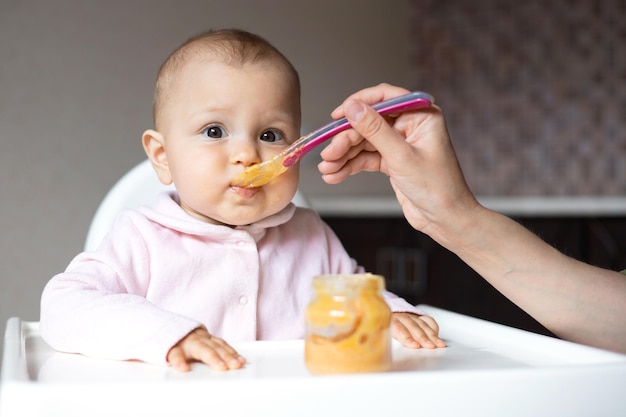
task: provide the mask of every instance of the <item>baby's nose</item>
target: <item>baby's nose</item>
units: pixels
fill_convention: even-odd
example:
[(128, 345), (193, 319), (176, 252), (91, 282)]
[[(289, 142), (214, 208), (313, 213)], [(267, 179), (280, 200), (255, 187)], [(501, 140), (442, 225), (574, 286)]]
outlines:
[(232, 144), (230, 158), (230, 162), (234, 164), (240, 164), (246, 166), (248, 166), (262, 162), (259, 150), (256, 141), (246, 140), (240, 140), (238, 141), (233, 141)]

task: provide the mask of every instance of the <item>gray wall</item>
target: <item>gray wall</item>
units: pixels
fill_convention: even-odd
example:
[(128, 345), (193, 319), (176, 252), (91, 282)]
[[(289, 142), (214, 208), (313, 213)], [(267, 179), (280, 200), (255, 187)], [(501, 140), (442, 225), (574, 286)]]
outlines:
[[(0, 255), (0, 327), (12, 316), (38, 321), (40, 292), (49, 278), (63, 269), (74, 255), (81, 250), (91, 217), (107, 191), (121, 175), (145, 157), (139, 139), (143, 130), (151, 126), (151, 98), (154, 76), (162, 60), (187, 37), (207, 28), (234, 26), (257, 32), (270, 40), (290, 58), (301, 73), (303, 88), (303, 126), (307, 130), (327, 121), (329, 112), (348, 94), (363, 87), (385, 81), (405, 85), (410, 82), (410, 6), (406, 0), (326, 0), (306, 1), (180, 0), (104, 1), (68, 0), (0, 0), (0, 193), (2, 200)], [(315, 171), (315, 159), (304, 163), (303, 189), (318, 192), (323, 187)]]

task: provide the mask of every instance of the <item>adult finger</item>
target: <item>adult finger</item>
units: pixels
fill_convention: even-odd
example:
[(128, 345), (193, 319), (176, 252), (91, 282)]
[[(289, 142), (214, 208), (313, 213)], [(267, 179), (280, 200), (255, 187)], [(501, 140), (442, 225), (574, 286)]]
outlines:
[(341, 182), (350, 176), (364, 171), (371, 172), (376, 172), (381, 171), (381, 164), (380, 155), (376, 152), (362, 151), (352, 158), (347, 157), (340, 161), (321, 161), (318, 165), (318, 169), (322, 175), (322, 179), (329, 184), (336, 184)]
[(339, 118), (345, 115), (343, 106), (347, 100), (358, 100), (371, 105), (382, 101), (400, 96), (409, 93), (409, 90), (399, 87), (384, 83), (363, 89), (349, 96), (345, 99), (343, 104), (336, 108), (330, 115), (334, 118)]
[(345, 114), (353, 129), (370, 142), (385, 159), (391, 158), (395, 155), (401, 155), (410, 147), (402, 136), (390, 125), (386, 121), (382, 116), (369, 106), (358, 100), (350, 100), (344, 103), (343, 107)]
[(340, 133), (333, 138), (330, 143), (321, 151), (320, 155), (324, 161), (340, 161), (345, 158), (350, 154), (356, 152), (356, 153), (365, 148), (368, 142), (364, 142), (363, 137), (356, 131), (352, 129), (347, 129), (349, 130)]

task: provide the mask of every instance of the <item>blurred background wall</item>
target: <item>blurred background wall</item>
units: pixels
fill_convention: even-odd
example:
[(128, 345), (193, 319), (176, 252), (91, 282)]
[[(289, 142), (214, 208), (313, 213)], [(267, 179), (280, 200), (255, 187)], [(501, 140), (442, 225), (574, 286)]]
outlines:
[(445, 111), (449, 128), (466, 176), (474, 192), (483, 196), (625, 196), (626, 191), (626, 3), (621, 0), (530, 0), (522, 2), (515, 0), (484, 0), (480, 2), (464, 2), (457, 0), (416, 0), (411, 3), (413, 8), (411, 30), (414, 74), (412, 83), (431, 92)]

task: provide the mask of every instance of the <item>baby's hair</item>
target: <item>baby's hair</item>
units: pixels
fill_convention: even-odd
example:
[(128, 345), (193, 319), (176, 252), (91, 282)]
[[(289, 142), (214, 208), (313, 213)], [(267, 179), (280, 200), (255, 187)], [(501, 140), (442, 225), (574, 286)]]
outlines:
[(300, 97), (300, 82), (298, 73), (289, 60), (275, 47), (265, 39), (258, 35), (239, 29), (222, 29), (203, 32), (187, 40), (180, 46), (164, 61), (158, 72), (154, 94), (153, 109), (154, 122), (158, 131), (159, 115), (170, 93), (173, 81), (182, 68), (193, 59), (214, 59), (229, 65), (240, 67), (249, 64), (271, 61), (283, 66), (295, 89), (296, 94)]

